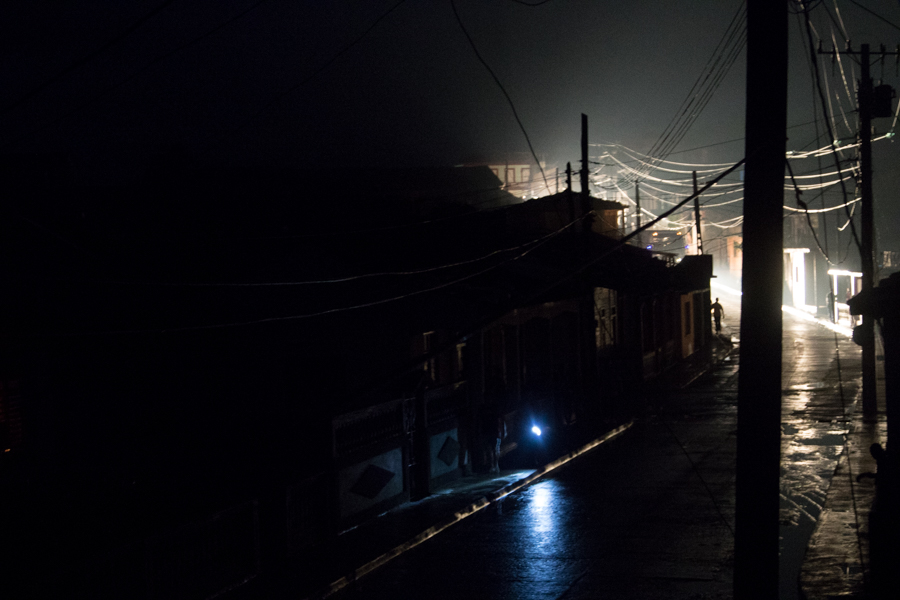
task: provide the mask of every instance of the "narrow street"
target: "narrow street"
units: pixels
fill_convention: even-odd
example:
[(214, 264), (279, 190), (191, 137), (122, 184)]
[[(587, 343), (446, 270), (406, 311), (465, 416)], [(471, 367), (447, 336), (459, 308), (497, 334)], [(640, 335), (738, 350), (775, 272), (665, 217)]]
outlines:
[[(656, 399), (649, 414), (623, 436), (584, 455), (545, 478), (473, 515), (345, 589), (337, 597), (380, 598), (641, 598), (730, 598), (732, 594), (735, 448), (739, 354), (738, 305), (733, 300), (726, 305), (725, 333), (737, 342), (734, 354), (684, 391)], [(803, 556), (841, 451), (847, 424), (844, 415), (856, 397), (859, 373), (859, 351), (854, 344), (817, 325), (784, 315), (781, 517), (781, 599), (798, 598), (798, 578)]]

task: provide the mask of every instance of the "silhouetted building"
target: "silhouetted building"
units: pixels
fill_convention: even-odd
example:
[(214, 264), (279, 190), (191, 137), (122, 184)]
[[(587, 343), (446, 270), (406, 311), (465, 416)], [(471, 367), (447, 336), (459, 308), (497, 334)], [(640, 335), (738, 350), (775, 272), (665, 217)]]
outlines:
[[(301, 558), (337, 532), (407, 499), (425, 495), (466, 471), (486, 469), (485, 415), (504, 414), (509, 425), (501, 464), (529, 464), (528, 428), (539, 422), (549, 438), (563, 440), (574, 424), (623, 421), (639, 408), (635, 393), (708, 342), (710, 256), (687, 257), (677, 265), (620, 242), (618, 203), (593, 199), (589, 215), (565, 193), (519, 203), (486, 168), (402, 171), (348, 179), (329, 173), (214, 170), (163, 164), (139, 183), (114, 189), (54, 188), (52, 203), (23, 205), (19, 220), (3, 220), (4, 278), (12, 284), (3, 301), (0, 432), (9, 451), (2, 454), (3, 522), (10, 532), (1, 558), (19, 585), (39, 595), (93, 594), (101, 583), (111, 596), (171, 597), (185, 590), (204, 597)], [(478, 210), (485, 193), (502, 201), (498, 209)]]

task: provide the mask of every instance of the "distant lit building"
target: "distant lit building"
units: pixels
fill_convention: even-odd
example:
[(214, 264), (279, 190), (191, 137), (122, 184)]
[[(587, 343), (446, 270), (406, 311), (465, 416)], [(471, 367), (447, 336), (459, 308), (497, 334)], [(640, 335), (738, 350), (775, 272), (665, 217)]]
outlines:
[[(554, 183), (558, 177), (557, 172), (551, 173), (547, 172), (545, 161), (537, 164), (529, 153), (511, 153), (505, 156), (491, 157), (484, 160), (478, 160), (465, 163), (463, 166), (487, 166), (501, 182), (504, 190), (519, 198), (525, 199), (541, 197), (557, 191), (558, 185)], [(545, 169), (544, 176), (541, 175), (541, 169)]]

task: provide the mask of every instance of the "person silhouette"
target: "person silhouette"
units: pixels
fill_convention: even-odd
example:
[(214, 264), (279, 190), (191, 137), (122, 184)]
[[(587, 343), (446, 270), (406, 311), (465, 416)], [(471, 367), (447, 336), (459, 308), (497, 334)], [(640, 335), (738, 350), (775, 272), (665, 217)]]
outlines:
[(721, 332), (721, 321), (724, 316), (724, 310), (723, 306), (719, 302), (719, 298), (716, 298), (714, 303), (711, 305), (711, 309), (713, 312), (713, 316), (715, 324), (715, 330), (717, 334)]

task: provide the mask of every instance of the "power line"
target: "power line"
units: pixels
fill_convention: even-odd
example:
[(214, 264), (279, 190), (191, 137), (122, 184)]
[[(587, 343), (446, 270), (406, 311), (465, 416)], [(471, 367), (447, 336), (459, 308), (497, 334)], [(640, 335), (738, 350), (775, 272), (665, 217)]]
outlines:
[(178, 287), (221, 288), (253, 288), (276, 287), (291, 287), (315, 285), (343, 283), (379, 277), (398, 277), (425, 274), (480, 262), (497, 255), (517, 251), (532, 245), (540, 243), (558, 234), (559, 230), (516, 246), (500, 249), (472, 259), (415, 270), (405, 271), (391, 271), (362, 274), (340, 278), (321, 280), (270, 282), (176, 282), (154, 281), (125, 280), (115, 281), (90, 281), (90, 283), (130, 285), (141, 286)]
[(535, 7), (540, 6), (547, 3), (552, 0), (540, 0), (536, 2), (532, 3), (527, 2), (523, 0), (510, 0), (521, 5), (531, 7)]
[(114, 92), (134, 80), (140, 75), (147, 70), (190, 47), (204, 40), (253, 11), (268, 0), (259, 0), (250, 6), (219, 24), (205, 33), (158, 56), (136, 70), (124, 79), (117, 83), (95, 94), (84, 102), (53, 120), (37, 127), (28, 134), (20, 135), (17, 140), (57, 124), (74, 114), (90, 106), (102, 98)]
[[(746, 42), (746, 28), (742, 17), (745, 11), (745, 3), (742, 1), (704, 69), (705, 73), (700, 75), (679, 108), (680, 113), (675, 116), (648, 152), (654, 160), (666, 157), (682, 139), (707, 104), (739, 54)], [(639, 181), (640, 177), (632, 180)]]
[[(741, 137), (690, 148), (671, 152), (670, 151), (669, 156), (695, 151), (728, 144), (744, 142), (745, 138)], [(806, 122), (788, 126), (786, 129), (793, 129), (821, 122), (824, 118), (818, 118)], [(619, 144), (594, 143), (590, 143), (591, 146), (605, 147), (612, 146), (616, 146)], [(672, 164), (690, 164), (688, 163), (678, 163), (668, 160), (664, 160), (660, 162), (666, 162)], [(640, 153), (637, 151), (629, 149), (631, 152)], [(723, 166), (731, 163), (722, 163)], [(900, 108), (900, 102), (897, 107)], [(845, 149), (842, 146), (840, 150)]]
[[(335, 308), (305, 314), (266, 318), (237, 322), (221, 323), (167, 328), (82, 332), (56, 335), (112, 335), (170, 333), (231, 328), (279, 322), (296, 321), (381, 305), (401, 300), (452, 286), (496, 269), (519, 259), (552, 240), (564, 231), (585, 219), (594, 216), (594, 211), (589, 211), (521, 253), (502, 262), (454, 280), (399, 296), (392, 297), (352, 306)], [(723, 178), (744, 164), (745, 158), (705, 184), (700, 190), (684, 199), (679, 205), (668, 210), (632, 233), (624, 236), (609, 248), (566, 275), (557, 279), (526, 299), (526, 303), (534, 300), (579, 275), (625, 245), (634, 237), (675, 212), (697, 196), (715, 185)], [(447, 349), (442, 347), (433, 351), (436, 353)], [(484, 322), (492, 322), (494, 318), (489, 318)]]
[(54, 76), (40, 84), (7, 106), (3, 107), (2, 112), (7, 113), (29, 101), (55, 83), (95, 58), (130, 35), (144, 24), (177, 0), (166, 0), (133, 23), (119, 34), (83, 57), (74, 61)]
[(900, 26), (899, 26), (885, 18), (869, 8), (861, 4), (855, 0), (850, 0), (851, 3), (868, 12), (885, 23), (895, 28), (896, 29), (900, 30)]
[(505, 97), (512, 111), (514, 117), (518, 125), (524, 136), (529, 149), (543, 177), (546, 188), (549, 190), (549, 184), (540, 161), (537, 156), (526, 130), (519, 116), (512, 100), (497, 76), (481, 55), (476, 46), (474, 41), (465, 27), (461, 19), (457, 9), (455, 0), (451, 0), (451, 5), (455, 18), (479, 61), (485, 68), (491, 76)]
[(229, 129), (222, 128), (215, 133), (205, 138), (202, 142), (207, 142), (214, 139), (218, 139), (226, 133), (232, 133), (244, 127), (277, 102), (313, 80), (326, 70), (340, 58), (359, 43), (387, 17), (401, 6), (407, 0), (399, 0), (382, 14), (364, 31), (341, 49), (319, 68), (306, 77), (275, 96), (267, 102), (258, 110), (254, 112), (240, 124)]
[[(809, 13), (806, 11), (804, 21), (806, 25), (806, 31), (811, 60), (814, 66), (814, 71), (816, 87), (819, 94), (823, 112), (825, 111), (825, 100), (821, 82), (821, 76), (812, 38), (812, 27)], [(834, 134), (830, 121), (826, 118), (825, 123), (828, 130), (836, 168), (840, 174), (841, 171), (840, 162), (838, 158)], [(850, 217), (849, 222), (853, 239), (860, 251), (862, 247), (856, 231), (855, 226)], [(846, 188), (844, 184), (844, 179), (840, 178), (841, 189), (843, 193), (845, 205), (848, 201)], [(846, 209), (848, 215), (851, 215), (849, 205)]]
[(387, 304), (452, 286), (484, 274), (522, 258), (588, 217), (593, 216), (594, 212), (590, 211), (545, 237), (539, 242), (515, 256), (475, 272), (438, 285), (401, 295), (350, 306), (327, 309), (311, 313), (249, 320), (245, 321), (165, 328), (81, 332), (62, 335), (115, 335), (169, 333), (233, 328), (277, 322), (298, 321)]

